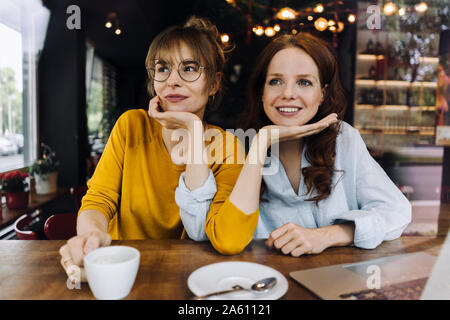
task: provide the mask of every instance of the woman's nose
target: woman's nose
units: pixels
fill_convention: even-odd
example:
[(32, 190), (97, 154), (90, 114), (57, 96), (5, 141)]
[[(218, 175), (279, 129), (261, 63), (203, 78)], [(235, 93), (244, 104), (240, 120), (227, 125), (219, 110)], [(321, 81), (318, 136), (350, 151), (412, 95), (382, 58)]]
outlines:
[(181, 79), (177, 71), (176, 70), (172, 70), (166, 82), (168, 86), (180, 86), (182, 80)]
[(295, 89), (294, 85), (290, 83), (286, 83), (286, 84), (283, 91), (283, 98), (288, 99), (294, 99), (296, 95)]

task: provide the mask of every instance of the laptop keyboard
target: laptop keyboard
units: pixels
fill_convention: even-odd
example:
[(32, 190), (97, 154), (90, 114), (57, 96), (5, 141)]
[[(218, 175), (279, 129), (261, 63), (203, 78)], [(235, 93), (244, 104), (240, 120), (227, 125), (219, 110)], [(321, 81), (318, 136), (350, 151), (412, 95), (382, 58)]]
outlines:
[(352, 300), (419, 300), (428, 279), (428, 277), (395, 284), (394, 284), (378, 289), (371, 289), (355, 292), (343, 294), (340, 295), (340, 298)]

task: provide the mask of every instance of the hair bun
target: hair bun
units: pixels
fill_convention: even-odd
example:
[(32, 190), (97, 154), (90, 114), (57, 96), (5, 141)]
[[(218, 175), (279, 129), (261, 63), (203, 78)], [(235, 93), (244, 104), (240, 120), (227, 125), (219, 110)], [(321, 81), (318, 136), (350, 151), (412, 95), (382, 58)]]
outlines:
[(191, 16), (185, 24), (184, 27), (187, 28), (194, 28), (201, 31), (205, 32), (215, 40), (218, 38), (219, 34), (217, 27), (208, 19), (206, 18), (200, 18), (195, 16)]

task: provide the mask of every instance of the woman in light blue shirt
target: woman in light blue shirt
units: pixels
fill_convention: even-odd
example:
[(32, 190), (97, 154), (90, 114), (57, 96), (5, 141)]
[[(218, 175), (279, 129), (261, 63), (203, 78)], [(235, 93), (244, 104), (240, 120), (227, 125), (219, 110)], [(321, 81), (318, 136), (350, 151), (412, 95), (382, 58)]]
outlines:
[[(370, 155), (358, 131), (341, 120), (345, 111), (346, 100), (338, 75), (337, 62), (330, 48), (321, 40), (308, 34), (302, 33), (295, 36), (285, 35), (274, 40), (261, 52), (249, 81), (249, 111), (245, 128), (260, 130), (252, 141), (246, 161), (229, 199), (243, 215), (260, 214), (253, 238), (265, 238), (268, 247), (278, 249), (284, 254), (299, 256), (306, 254), (317, 254), (329, 247), (351, 245), (368, 249), (374, 248), (384, 241), (399, 238), (411, 219), (411, 207), (409, 202)], [(184, 225), (188, 233), (199, 235), (195, 240), (207, 239), (203, 231), (208, 220), (205, 214), (180, 210)], [(209, 186), (203, 185), (205, 194)], [(182, 198), (180, 189), (177, 194)], [(241, 237), (250, 237), (244, 233)]]

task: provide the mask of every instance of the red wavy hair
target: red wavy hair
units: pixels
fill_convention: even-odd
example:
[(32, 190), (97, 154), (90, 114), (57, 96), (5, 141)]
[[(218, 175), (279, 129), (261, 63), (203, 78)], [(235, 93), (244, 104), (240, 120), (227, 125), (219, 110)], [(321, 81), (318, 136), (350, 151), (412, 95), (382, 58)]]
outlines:
[[(337, 61), (330, 46), (323, 40), (307, 33), (300, 33), (296, 35), (283, 35), (271, 41), (259, 55), (255, 66), (250, 76), (247, 90), (248, 102), (248, 112), (244, 113), (239, 122), (239, 126), (245, 129), (253, 128), (258, 130), (264, 126), (272, 124), (265, 113), (262, 104), (262, 96), (268, 67), (275, 54), (281, 50), (294, 47), (304, 50), (315, 62), (318, 68), (321, 88), (326, 88), (323, 101), (319, 108), (317, 114), (307, 123), (314, 123), (332, 113), (337, 113), (338, 119), (342, 119), (347, 105), (345, 92), (340, 82)], [(332, 125), (318, 134), (303, 138), (306, 149), (305, 155), (311, 166), (301, 169), (309, 195), (316, 189), (318, 195), (306, 200), (317, 202), (327, 198), (331, 192), (332, 177), (334, 172), (335, 145), (340, 126), (339, 120), (336, 124)]]

